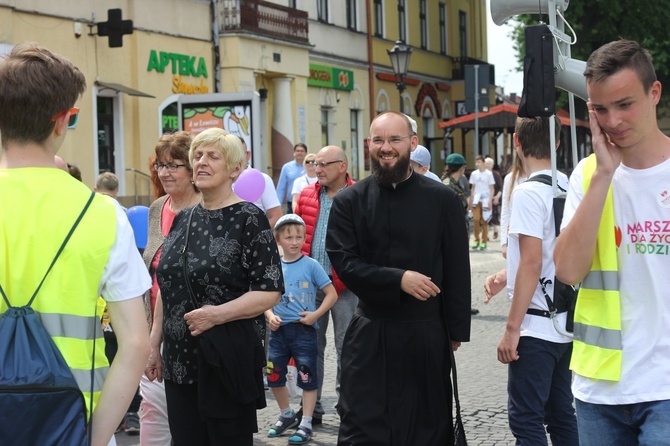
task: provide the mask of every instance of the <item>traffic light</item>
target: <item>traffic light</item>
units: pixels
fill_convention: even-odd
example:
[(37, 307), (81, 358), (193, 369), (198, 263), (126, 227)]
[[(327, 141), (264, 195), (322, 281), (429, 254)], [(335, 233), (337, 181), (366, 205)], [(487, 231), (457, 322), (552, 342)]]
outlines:
[(97, 23), (97, 32), (99, 36), (108, 36), (109, 47), (112, 48), (122, 47), (123, 43), (122, 36), (126, 34), (133, 34), (133, 20), (122, 20), (122, 13), (121, 9), (108, 9), (108, 21)]

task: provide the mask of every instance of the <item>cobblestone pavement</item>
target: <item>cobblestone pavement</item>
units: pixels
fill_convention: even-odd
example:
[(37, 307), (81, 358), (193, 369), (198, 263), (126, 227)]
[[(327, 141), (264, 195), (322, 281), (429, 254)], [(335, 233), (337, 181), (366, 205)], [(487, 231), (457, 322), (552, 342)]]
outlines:
[[(490, 241), (487, 251), (471, 251), (472, 287), (473, 306), (480, 310), (479, 315), (473, 316), (471, 342), (463, 344), (456, 354), (460, 398), (465, 428), (469, 446), (514, 445), (514, 438), (509, 430), (507, 420), (507, 399), (506, 395), (507, 367), (497, 361), (496, 348), (503, 333), (510, 303), (503, 291), (487, 305), (483, 305), (484, 293), (483, 284), (486, 276), (505, 267), (498, 241)], [(326, 352), (326, 372), (322, 401), (327, 412), (321, 426), (315, 426), (312, 444), (316, 446), (336, 445), (339, 419), (333, 408), (336, 402), (335, 385), (335, 371), (336, 357), (332, 339), (332, 330), (329, 326), (329, 342)], [(267, 431), (278, 417), (278, 407), (269, 390), (266, 394), (268, 406), (258, 412), (259, 433), (254, 436), (254, 445), (287, 445), (288, 435), (272, 439), (267, 437)], [(130, 437), (125, 434), (117, 434), (117, 444), (125, 446), (139, 445), (139, 437)], [(299, 408), (299, 400), (292, 400), (292, 407)]]

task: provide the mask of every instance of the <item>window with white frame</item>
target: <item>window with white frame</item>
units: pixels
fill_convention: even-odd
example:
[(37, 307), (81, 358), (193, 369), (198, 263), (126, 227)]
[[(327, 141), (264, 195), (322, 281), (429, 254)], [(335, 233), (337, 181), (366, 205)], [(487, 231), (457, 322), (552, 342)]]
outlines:
[(320, 123), (321, 127), (321, 147), (329, 146), (330, 137), (329, 139), (330, 121), (329, 117), (330, 111), (326, 108), (321, 108), (321, 119)]
[(419, 13), (420, 25), (420, 35), (421, 39), (420, 43), (422, 49), (428, 49), (428, 33), (427, 10), (427, 0), (420, 0), (419, 5), (420, 15)]
[(398, 0), (398, 26), (399, 40), (407, 44), (406, 14), (406, 0)]
[(360, 137), (359, 124), (360, 110), (350, 110), (350, 117), (351, 139), (350, 143), (351, 149), (350, 157), (351, 167), (348, 171), (354, 180), (359, 180), (359, 141)]
[(448, 54), (448, 36), (447, 13), (447, 8), (445, 3), (439, 3), (439, 17), (440, 39), (440, 54)]
[(459, 41), (460, 48), (460, 52), (459, 56), (462, 58), (468, 58), (467, 28), (467, 14), (463, 11), (459, 11), (459, 35), (460, 43)]
[(317, 13), (318, 19), (320, 22), (329, 23), (328, 0), (317, 0)]
[(384, 15), (383, 0), (374, 0), (374, 12), (373, 10), (375, 23), (374, 26), (374, 35), (377, 37), (383, 37), (384, 33)]
[(347, 27), (349, 29), (354, 30), (358, 30), (357, 19), (357, 0), (346, 0)]

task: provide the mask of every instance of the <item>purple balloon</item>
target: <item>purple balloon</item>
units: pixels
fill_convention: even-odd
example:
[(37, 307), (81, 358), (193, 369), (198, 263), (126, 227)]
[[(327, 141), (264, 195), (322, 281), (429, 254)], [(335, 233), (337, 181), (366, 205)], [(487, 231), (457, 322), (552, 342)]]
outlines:
[(253, 168), (247, 168), (242, 172), (237, 180), (234, 184), (234, 192), (241, 198), (252, 203), (259, 199), (262, 195), (265, 187), (265, 181), (261, 172)]

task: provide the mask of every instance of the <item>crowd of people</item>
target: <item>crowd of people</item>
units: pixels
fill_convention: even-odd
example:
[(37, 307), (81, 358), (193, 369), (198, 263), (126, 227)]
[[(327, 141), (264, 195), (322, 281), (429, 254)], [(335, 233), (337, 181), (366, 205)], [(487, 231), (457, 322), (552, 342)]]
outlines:
[[(140, 434), (141, 445), (253, 445), (253, 435), (264, 428), (270, 438), (288, 434), (288, 444), (307, 444), (326, 413), (321, 401), (325, 369), (326, 332), (332, 318), (337, 365), (336, 386), (340, 445), (455, 444), (454, 352), (469, 340), (472, 314), (470, 250), (487, 250), (489, 223), (497, 233), (496, 207), (501, 203), (499, 236), (508, 267), (486, 278), (486, 302), (505, 287), (511, 302), (507, 324), (498, 347), (498, 361), (508, 365), (508, 424), (519, 445), (553, 445), (666, 444), (670, 414), (670, 334), (666, 328), (670, 305), (667, 295), (668, 244), (661, 235), (670, 220), (670, 140), (656, 125), (656, 107), (662, 93), (649, 54), (635, 42), (620, 40), (597, 49), (588, 60), (585, 74), (594, 154), (580, 162), (570, 177), (555, 173), (556, 186), (568, 192), (559, 236), (556, 232), (554, 194), (538, 177), (552, 175), (550, 128), (560, 131), (560, 121), (545, 117), (518, 118), (513, 139), (516, 153), (512, 171), (503, 178), (492, 167), (493, 160), (478, 156), (468, 181), (464, 156), (450, 153), (441, 179), (430, 172), (430, 151), (419, 144), (415, 122), (400, 112), (382, 112), (371, 121), (369, 140), (371, 175), (357, 183), (351, 179), (346, 151), (332, 144), (310, 154), (305, 143), (293, 146), (294, 159), (283, 167), (276, 190), (266, 174), (263, 195), (253, 204), (235, 194), (235, 182), (248, 166), (250, 151), (240, 138), (216, 127), (194, 135), (181, 131), (160, 137), (150, 163), (155, 198), (148, 211), (147, 245), (138, 250), (124, 208), (117, 202), (118, 178), (108, 172), (98, 176), (91, 206), (57, 264), (47, 265), (53, 252), (92, 191), (57, 168), (64, 163), (57, 155), (86, 84), (81, 72), (66, 59), (36, 44), (18, 44), (0, 65), (0, 207), (14, 212), (0, 216), (0, 285), (13, 296), (28, 296), (47, 268), (54, 270), (40, 292), (55, 298), (35, 301), (35, 312), (53, 314), (60, 322), (45, 324), (74, 375), (93, 372), (79, 387), (92, 415), (88, 422), (91, 445), (107, 445), (125, 418), (127, 431)], [(568, 322), (567, 311), (549, 311), (556, 280), (580, 286), (572, 336), (558, 328)], [(60, 331), (91, 308), (104, 325), (83, 338), (76, 329)], [(276, 424), (258, 427), (256, 412), (267, 404), (265, 386), (270, 388), (278, 407)], [(297, 386), (302, 389), (301, 409), (291, 407), (285, 377), (292, 357), (297, 369)], [(114, 351), (108, 360), (94, 355), (111, 346), (113, 332)], [(469, 213), (473, 214), (474, 245), (470, 246)], [(32, 243), (22, 243), (28, 230)]]

